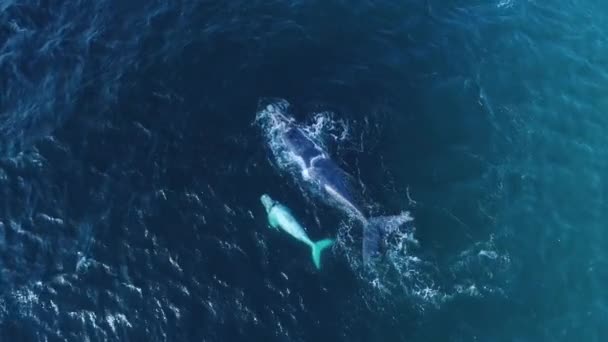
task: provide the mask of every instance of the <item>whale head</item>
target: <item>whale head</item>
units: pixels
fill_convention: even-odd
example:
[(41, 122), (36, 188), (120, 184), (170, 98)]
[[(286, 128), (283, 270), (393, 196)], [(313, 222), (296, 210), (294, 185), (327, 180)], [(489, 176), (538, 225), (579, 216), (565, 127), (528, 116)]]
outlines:
[(286, 100), (278, 99), (266, 99), (262, 101), (261, 100), (258, 108), (258, 112), (256, 116), (256, 121), (260, 122), (264, 126), (273, 132), (277, 130), (283, 131), (295, 123), (295, 119), (291, 115), (289, 109), (290, 105)]
[(269, 195), (265, 194), (263, 194), (260, 199), (265, 208), (267, 213), (270, 212), (271, 208), (274, 206), (275, 202)]

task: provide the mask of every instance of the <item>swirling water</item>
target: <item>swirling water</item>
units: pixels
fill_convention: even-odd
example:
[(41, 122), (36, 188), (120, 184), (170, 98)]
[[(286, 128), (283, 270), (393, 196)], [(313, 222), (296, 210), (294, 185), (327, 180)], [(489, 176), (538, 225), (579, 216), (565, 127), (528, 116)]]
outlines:
[[(0, 0), (0, 336), (3, 341), (118, 340), (183, 341), (345, 341), (403, 340), (414, 341), (604, 341), (608, 335), (608, 278), (606, 176), (608, 171), (607, 102), (604, 92), (608, 85), (608, 5), (594, 0), (527, 1), (521, 0), (460, 1), (180, 1), (36, 1)], [(306, 195), (276, 168), (254, 119), (261, 97), (284, 97), (294, 105), (299, 120), (329, 131), (328, 146), (339, 163), (359, 181), (372, 210), (385, 213), (412, 212), (414, 228), (391, 237), (387, 272), (371, 277), (356, 265), (357, 230)], [(328, 254), (322, 273), (313, 270), (306, 250), (285, 237), (268, 231), (258, 196), (264, 192), (279, 194), (308, 226), (310, 235), (336, 234), (342, 243)]]

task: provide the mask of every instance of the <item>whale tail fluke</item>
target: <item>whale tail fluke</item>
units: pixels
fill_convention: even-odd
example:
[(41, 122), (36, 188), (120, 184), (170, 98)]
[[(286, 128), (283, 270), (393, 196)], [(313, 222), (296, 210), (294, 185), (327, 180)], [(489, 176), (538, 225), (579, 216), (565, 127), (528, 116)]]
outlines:
[(377, 217), (369, 219), (363, 229), (362, 253), (363, 257), (364, 264), (367, 265), (371, 264), (380, 254), (381, 243), (383, 239), (385, 234), (384, 221), (384, 217)]
[(332, 245), (334, 241), (331, 239), (325, 239), (315, 242), (311, 245), (312, 253), (312, 258), (315, 265), (317, 269), (321, 269), (321, 255), (323, 251), (324, 250)]
[(382, 244), (386, 235), (395, 230), (407, 222), (413, 220), (407, 211), (399, 215), (374, 217), (367, 220), (363, 230), (363, 241), (362, 252), (364, 265), (369, 266), (380, 256)]

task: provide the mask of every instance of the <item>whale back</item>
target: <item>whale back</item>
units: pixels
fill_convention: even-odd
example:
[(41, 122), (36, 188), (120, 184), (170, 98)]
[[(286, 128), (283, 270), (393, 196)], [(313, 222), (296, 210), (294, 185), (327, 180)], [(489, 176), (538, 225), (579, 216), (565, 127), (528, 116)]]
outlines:
[(354, 195), (353, 178), (341, 168), (332, 160), (328, 156), (322, 148), (300, 128), (296, 126), (292, 126), (285, 130), (282, 135), (284, 143), (288, 150), (296, 156), (300, 158), (304, 165), (299, 166), (305, 168), (309, 176), (314, 180), (316, 184), (322, 188), (328, 187), (340, 197), (338, 201), (341, 206), (345, 204), (350, 208), (354, 208), (356, 212), (361, 213), (358, 204), (360, 199)]
[(313, 166), (313, 172), (315, 176), (325, 184), (329, 185), (337, 192), (347, 200), (352, 201), (352, 187), (349, 180), (350, 176), (344, 171), (334, 162), (330, 159), (326, 158), (315, 160)]
[(311, 165), (311, 162), (313, 158), (324, 155), (323, 150), (308, 137), (302, 131), (302, 130), (296, 127), (292, 127), (285, 132), (283, 136), (287, 146), (291, 152), (303, 159), (307, 167)]

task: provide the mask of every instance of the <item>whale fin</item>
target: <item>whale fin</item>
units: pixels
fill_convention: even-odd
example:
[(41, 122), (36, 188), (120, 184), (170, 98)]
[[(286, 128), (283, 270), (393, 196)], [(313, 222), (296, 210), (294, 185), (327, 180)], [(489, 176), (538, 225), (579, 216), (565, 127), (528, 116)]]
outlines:
[(321, 255), (322, 251), (333, 244), (333, 240), (331, 239), (324, 239), (319, 241), (311, 243), (312, 255), (313, 261), (317, 269), (321, 269)]
[(270, 215), (269, 213), (268, 217), (268, 221), (269, 225), (268, 226), (270, 229), (277, 230), (279, 229), (279, 225), (274, 215)]

